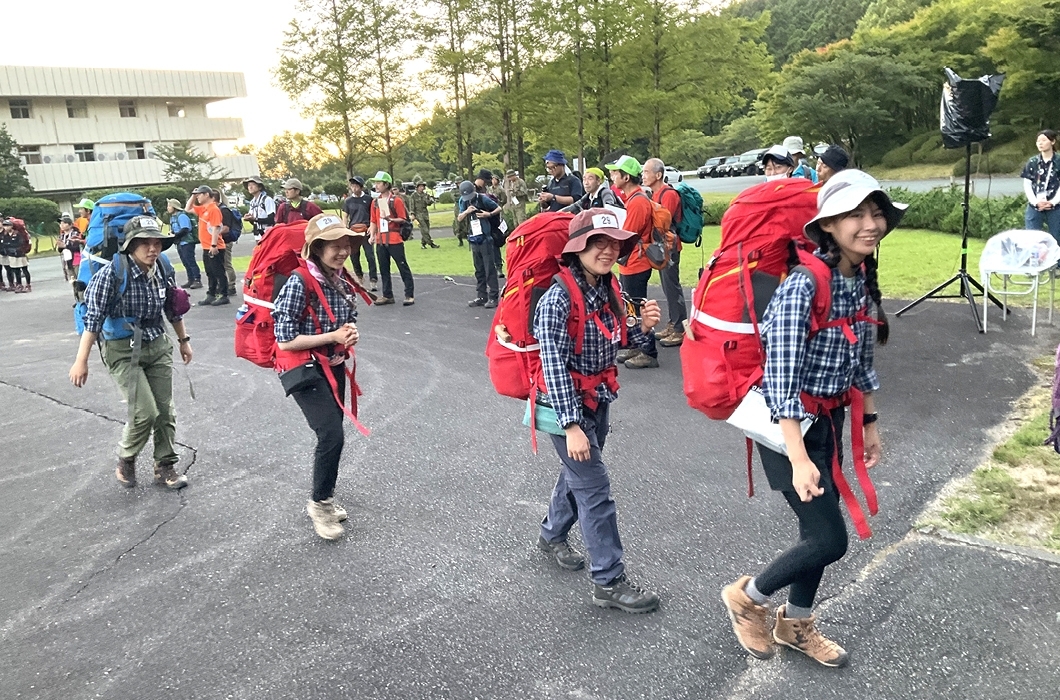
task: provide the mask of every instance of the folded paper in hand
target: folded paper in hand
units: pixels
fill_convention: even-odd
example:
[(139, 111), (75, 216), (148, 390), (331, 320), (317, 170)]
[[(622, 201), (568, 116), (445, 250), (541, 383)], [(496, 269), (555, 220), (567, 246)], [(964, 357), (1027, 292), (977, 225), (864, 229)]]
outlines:
[[(771, 414), (759, 387), (751, 387), (747, 394), (726, 422), (741, 430), (746, 437), (778, 453), (787, 455), (787, 450), (780, 425), (772, 421)], [(803, 437), (809, 429), (813, 422), (814, 418), (806, 418), (801, 423), (801, 430)]]

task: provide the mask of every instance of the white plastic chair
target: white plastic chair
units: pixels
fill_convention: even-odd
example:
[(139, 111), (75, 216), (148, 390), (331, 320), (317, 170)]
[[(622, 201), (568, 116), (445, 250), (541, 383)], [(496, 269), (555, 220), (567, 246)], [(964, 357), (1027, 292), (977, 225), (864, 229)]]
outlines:
[(986, 332), (990, 292), (1002, 296), (1004, 308), (1003, 319), (1008, 314), (1007, 295), (1032, 295), (1032, 318), (1031, 335), (1035, 334), (1039, 290), (1044, 277), (1050, 282), (1050, 292), (1049, 323), (1052, 323), (1057, 264), (1060, 259), (1060, 247), (1048, 232), (1028, 230), (1010, 230), (995, 235), (987, 241), (980, 259), (980, 273), (986, 292), (983, 296), (983, 325)]

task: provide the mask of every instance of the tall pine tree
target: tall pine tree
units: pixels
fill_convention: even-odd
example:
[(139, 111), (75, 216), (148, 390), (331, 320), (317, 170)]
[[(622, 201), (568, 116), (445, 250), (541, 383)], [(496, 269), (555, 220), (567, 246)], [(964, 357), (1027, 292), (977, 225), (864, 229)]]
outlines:
[(18, 145), (8, 132), (5, 125), (0, 124), (0, 198), (6, 198), (28, 196), (33, 193), (26, 171), (18, 155)]

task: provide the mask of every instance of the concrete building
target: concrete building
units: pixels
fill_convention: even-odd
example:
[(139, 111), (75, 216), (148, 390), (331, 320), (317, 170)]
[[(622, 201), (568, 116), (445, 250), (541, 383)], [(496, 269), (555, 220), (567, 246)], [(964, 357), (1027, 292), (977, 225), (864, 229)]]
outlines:
[[(65, 210), (83, 191), (164, 184), (163, 163), (154, 157), (157, 146), (186, 140), (203, 153), (214, 154), (214, 142), (236, 140), (244, 135), (241, 118), (207, 118), (206, 104), (247, 95), (242, 73), (166, 71), (155, 70), (0, 66), (0, 121), (16, 141), (32, 187), (38, 194), (58, 200)], [(216, 161), (234, 180), (260, 173), (253, 155), (217, 156)]]

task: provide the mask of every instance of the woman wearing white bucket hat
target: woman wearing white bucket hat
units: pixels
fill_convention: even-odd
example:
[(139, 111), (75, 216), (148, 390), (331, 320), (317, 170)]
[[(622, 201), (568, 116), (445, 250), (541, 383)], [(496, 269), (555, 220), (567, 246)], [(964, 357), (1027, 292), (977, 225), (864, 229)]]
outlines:
[[(772, 490), (781, 491), (798, 519), (800, 539), (752, 578), (744, 575), (721, 592), (739, 643), (756, 658), (771, 658), (775, 642), (799, 650), (825, 666), (836, 667), (847, 664), (847, 652), (817, 631), (812, 609), (825, 567), (846, 555), (848, 533), (840, 507), (840, 491), (847, 492), (842, 474), (842, 430), (845, 418), (844, 401), (853, 388), (864, 393), (863, 419), (852, 418), (853, 425), (863, 424), (864, 466), (873, 467), (882, 455), (873, 394), (880, 386), (873, 364), (875, 342), (886, 343), (888, 326), (882, 308), (873, 254), (877, 245), (900, 221), (906, 205), (893, 203), (874, 178), (858, 170), (847, 170), (834, 175), (818, 193), (818, 213), (805, 227), (805, 234), (819, 246), (815, 254), (831, 271), (829, 324), (811, 332), (817, 275), (797, 266), (775, 292), (764, 315), (761, 330), (766, 359), (762, 390), (773, 420), (780, 423), (787, 455), (760, 446), (761, 461)], [(787, 603), (772, 614), (767, 606), (771, 594), (790, 586)], [(875, 322), (866, 315), (870, 299), (878, 308)], [(804, 437), (801, 421), (814, 419)]]

